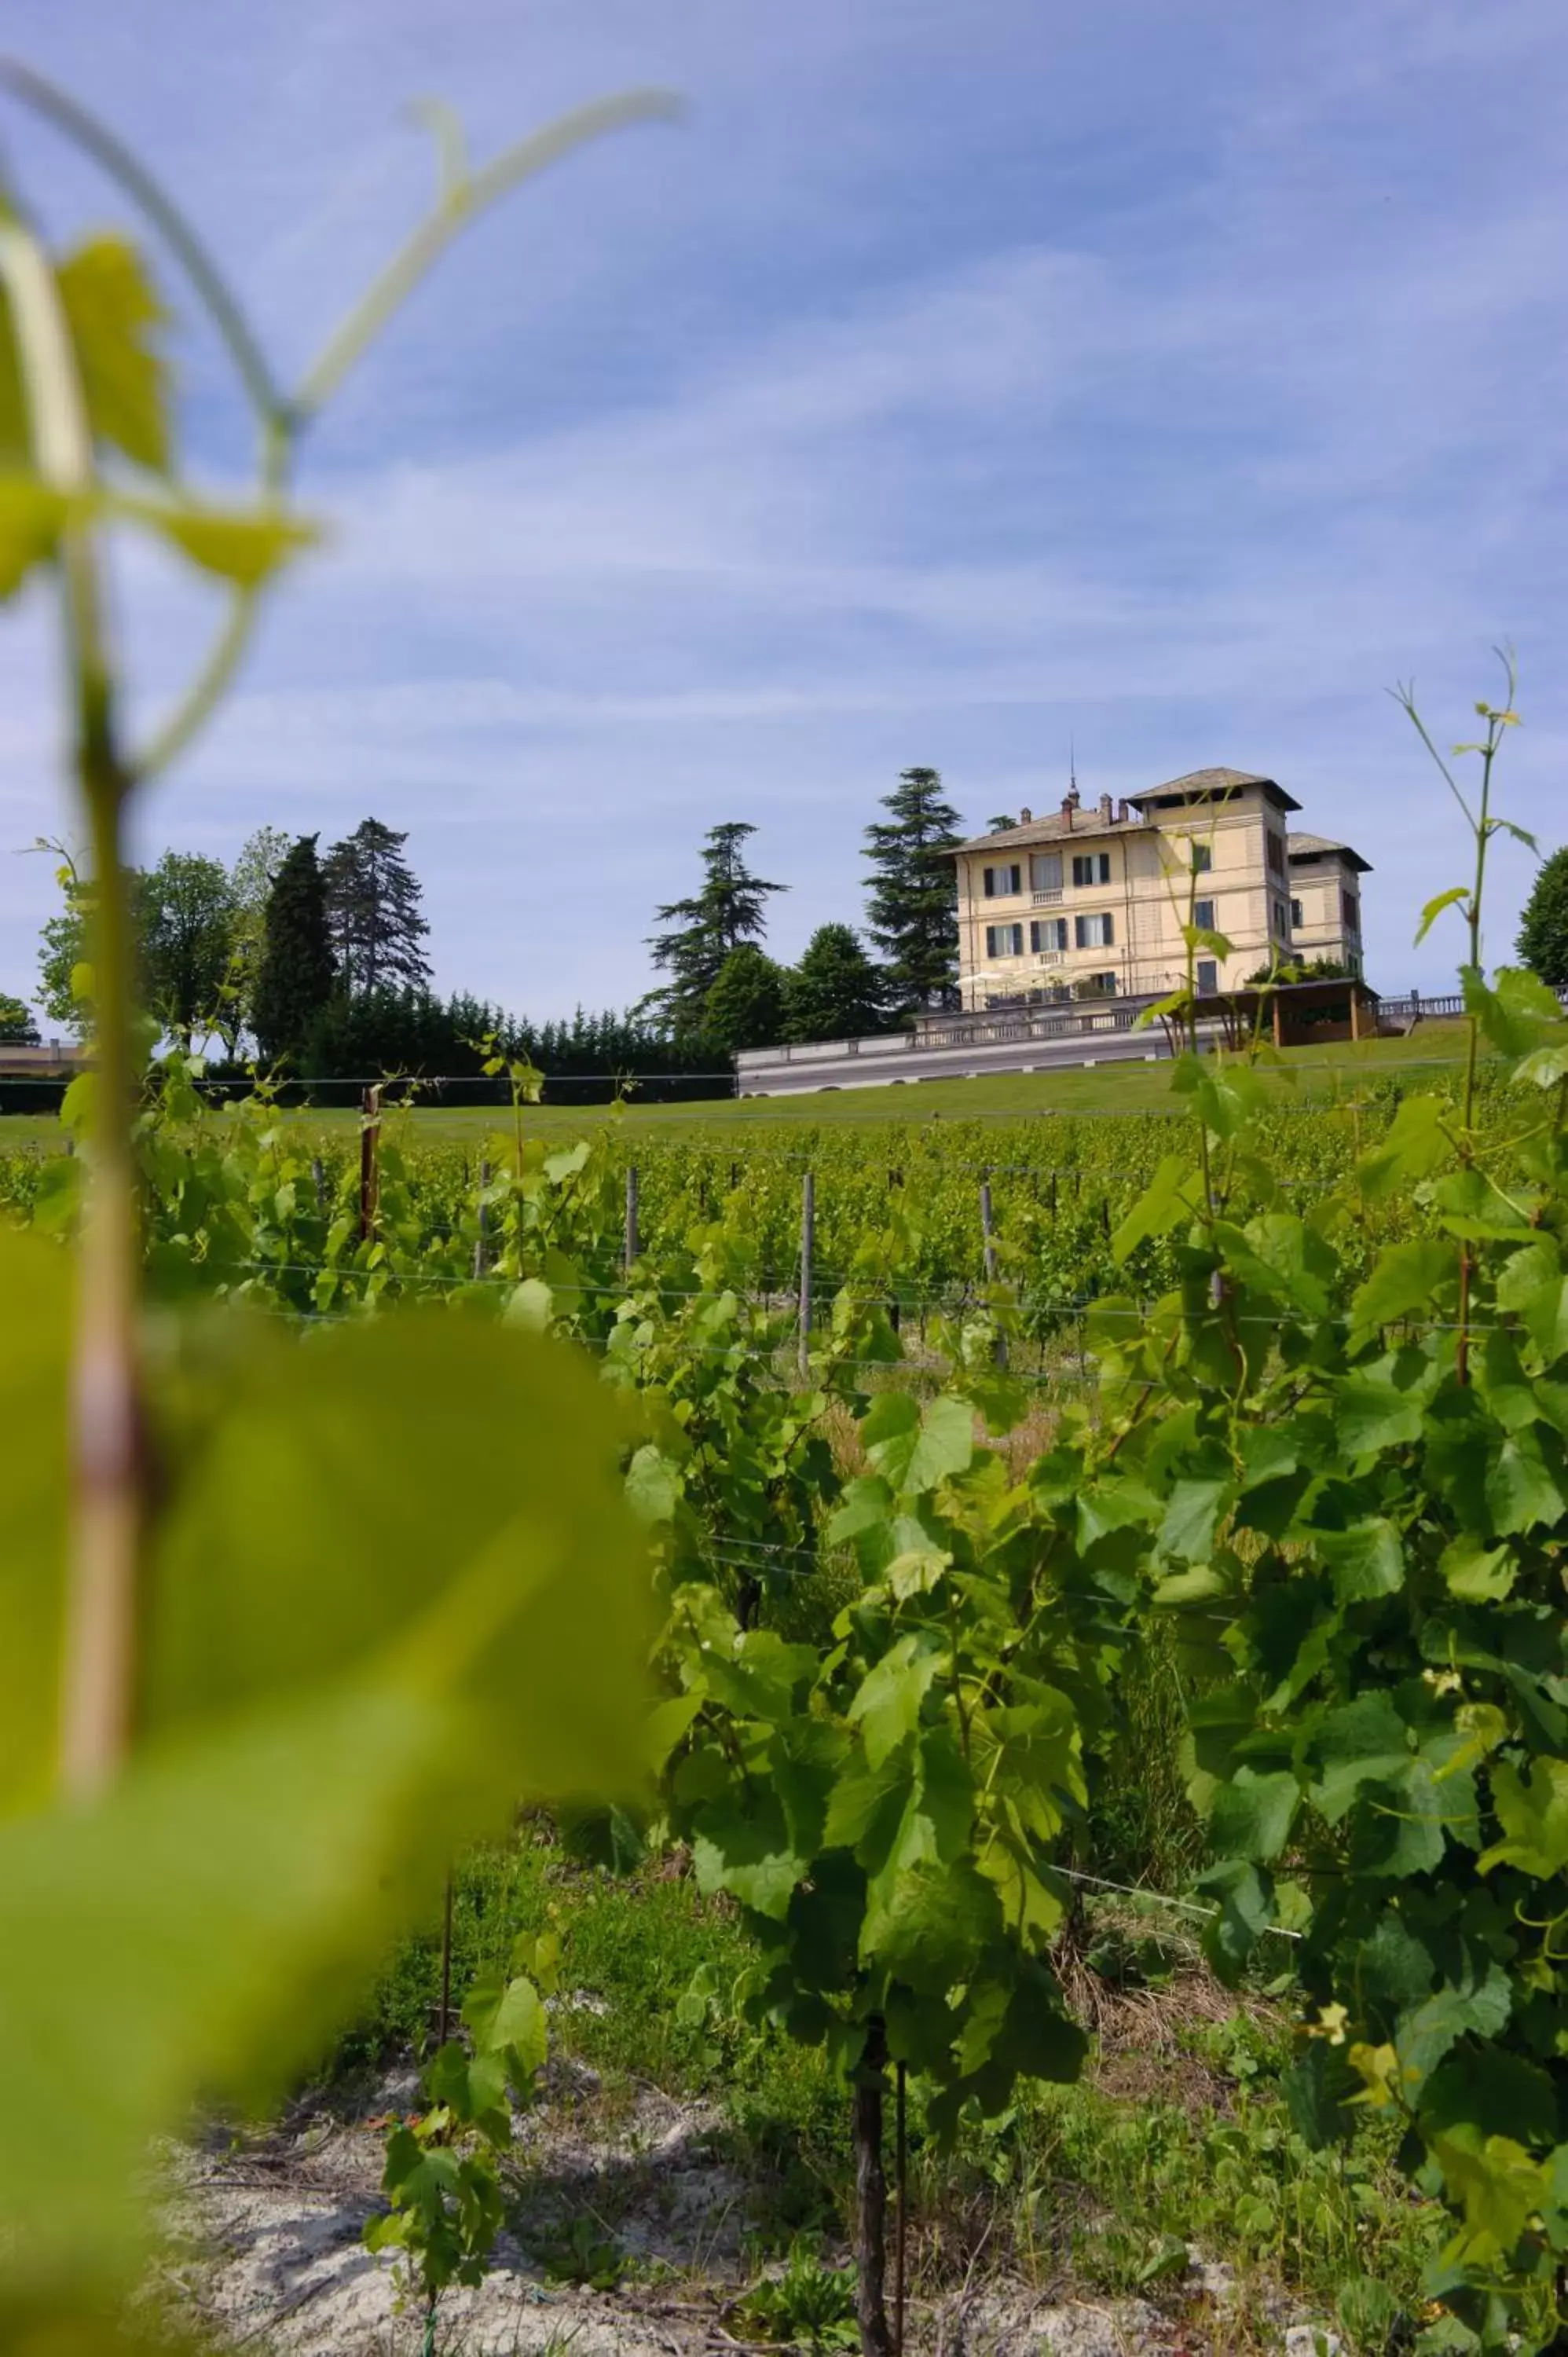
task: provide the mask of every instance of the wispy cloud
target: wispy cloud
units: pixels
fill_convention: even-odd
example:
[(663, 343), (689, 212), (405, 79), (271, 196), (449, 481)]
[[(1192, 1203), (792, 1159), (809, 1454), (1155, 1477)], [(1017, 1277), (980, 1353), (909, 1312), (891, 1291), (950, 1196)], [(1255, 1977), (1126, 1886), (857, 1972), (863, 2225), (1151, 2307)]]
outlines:
[[(1269, 770), (1376, 863), (1368, 901), (1375, 978), (1436, 980), (1445, 952), (1409, 952), (1414, 911), (1455, 862), (1412, 736), (1380, 690), (1414, 670), (1444, 734), (1482, 686), (1492, 637), (1519, 640), (1530, 727), (1517, 744), (1513, 793), (1523, 822), (1559, 828), (1568, 698), (1552, 672), (1568, 605), (1562, 529), (1567, 296), (1557, 255), (1568, 177), (1550, 127), (1568, 35), (1549, 1), (1503, 0), (1485, 24), (1448, 0), (1317, 10), (1307, 25), (1198, 5), (1182, 41), (1152, 0), (1121, 0), (1093, 20), (991, 0), (966, 13), (877, 5), (850, 16), (811, 0), (783, 37), (749, 36), (718, 7), (544, 18), (547, 96), (659, 68), (698, 87), (700, 112), (670, 150), (622, 152), (484, 234), (354, 389), (310, 485), (336, 535), (278, 601), (243, 692), (146, 816), (150, 837), (231, 845), (263, 818), (336, 833), (371, 809), (411, 829), (443, 977), (543, 1009), (639, 992), (650, 908), (689, 883), (701, 829), (733, 814), (759, 823), (762, 864), (795, 887), (775, 930), (788, 951), (820, 920), (858, 915), (860, 830), (901, 765), (933, 759), (971, 817), (1051, 794), (1075, 727), (1086, 783), (1122, 792), (1211, 759)], [(323, 10), (285, 68), (303, 0), (247, 36), (266, 112), (227, 135), (261, 310), (300, 349), (410, 208), (386, 102), (467, 74), (487, 136), (514, 105), (486, 62), (538, 57), (489, 0), (448, 10), (441, 47), (413, 12), (393, 12), (384, 57), (349, 7)], [(49, 723), (30, 679), (40, 644), (28, 626), (0, 659), (0, 807), (13, 839), (40, 831)], [(158, 694), (173, 686), (197, 602), (144, 557), (125, 581), (139, 664)], [(0, 876), (9, 970), (25, 978), (45, 879), (19, 862)], [(348, 59), (363, 70), (347, 147), (314, 145)], [(218, 185), (211, 128), (170, 131), (198, 185)], [(197, 60), (194, 89), (231, 103), (232, 81)], [(1522, 854), (1500, 867), (1515, 905), (1529, 878)], [(169, 91), (132, 83), (149, 115)]]

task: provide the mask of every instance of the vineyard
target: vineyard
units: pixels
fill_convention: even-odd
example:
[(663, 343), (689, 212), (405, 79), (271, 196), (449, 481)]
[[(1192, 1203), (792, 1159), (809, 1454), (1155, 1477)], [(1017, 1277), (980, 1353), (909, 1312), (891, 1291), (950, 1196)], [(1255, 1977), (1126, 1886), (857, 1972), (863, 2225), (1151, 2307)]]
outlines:
[[(1041, 2134), (1025, 2083), (1071, 2083), (1084, 2067), (1083, 1976), (1198, 1969), (1250, 2004), (1222, 2034), (1264, 2041), (1281, 2158), (1226, 2212), (1227, 2248), (1312, 2288), (1360, 2339), (1429, 2309), (1450, 2337), (1542, 2312), (1555, 2295), (1550, 2214), (1514, 2100), (1546, 2104), (1555, 2050), (1525, 1996), (1551, 1959), (1552, 1917), (1530, 1951), (1510, 1932), (1548, 1868), (1553, 1754), (1527, 1765), (1560, 1710), (1556, 1642), (1541, 1649), (1563, 1449), (1555, 1200), (1564, 1059), (1556, 1006), (1509, 977), (1473, 991), (1499, 1062), (1381, 1085), (1335, 1109), (1278, 1103), (1246, 1060), (1177, 1065), (1192, 1115), (725, 1134), (639, 1141), (613, 1122), (569, 1146), (533, 1133), (526, 1084), (488, 1139), (427, 1143), (390, 1089), (350, 1135), (314, 1132), (268, 1102), (211, 1105), (188, 1059), (157, 1067), (138, 1124), (150, 1307), (222, 1302), (308, 1353), (297, 1381), (327, 1407), (335, 1351), (406, 1327), (419, 1405), (385, 1407), (411, 1458), (428, 1447), (426, 1393), (484, 1334), (547, 1333), (626, 1403), (625, 1490), (645, 1534), (656, 1637), (658, 1795), (542, 1820), (572, 1900), (508, 1897), (515, 1953), (486, 1925), (507, 1852), (480, 1851), (456, 1873), (456, 1930), (406, 1952), (420, 2002), (383, 1990), (349, 2047), (369, 2059), (434, 2040), (421, 2123), (393, 2132), (377, 2247), (395, 2252), (418, 2305), (477, 2282), (527, 2179), (513, 2167), (511, 2115), (546, 2056), (545, 2003), (618, 1873), (641, 1893), (664, 1858), (692, 1880), (666, 1944), (692, 1968), (665, 1996), (686, 2031), (659, 2062), (686, 2083), (723, 2083), (726, 2057), (779, 2097), (779, 2042), (813, 2053), (810, 2124), (828, 2185), (807, 2214), (859, 2254), (858, 2303), (792, 2231), (797, 2300), (837, 2299), (868, 2351), (901, 2345), (951, 2270), (927, 2229), (984, 2155), (1005, 2188)], [(46, 1236), (69, 1237), (81, 1215), (80, 1082), (54, 1152), (28, 1143), (0, 1165), (13, 1211)], [(1188, 2242), (1165, 2222), (1113, 2229), (1122, 2291), (1183, 2282)], [(1462, 2222), (1446, 2245), (1419, 2202), (1401, 2226), (1392, 2122), (1427, 2196), (1447, 2190)], [(586, 2233), (611, 2283), (630, 2262), (582, 2217), (534, 2231), (540, 2247)], [(897, 2097), (894, 2192), (883, 2190), (884, 2102)], [(1350, 2134), (1352, 2158), (1314, 2180), (1312, 2153)], [(430, 2194), (431, 2137), (456, 2171)]]
[[(1199, 1053), (1197, 960), (1230, 953), (1190, 904), (1167, 1115), (637, 1135), (628, 1124), (569, 1143), (537, 1121), (525, 1069), (492, 1138), (427, 1143), (392, 1090), (371, 1092), (357, 1132), (311, 1131), (268, 1094), (221, 1105), (141, 1019), (124, 852), (133, 806), (220, 704), (270, 580), (315, 540), (290, 487), (311, 424), (441, 251), (483, 207), (590, 136), (669, 109), (656, 92), (584, 108), (477, 169), (443, 111), (436, 201), (295, 384), (281, 385), (197, 231), (120, 143), (37, 76), (5, 66), (5, 85), (83, 148), (154, 227), (230, 358), (257, 430), (254, 498), (221, 511), (194, 500), (175, 460), (158, 293), (125, 239), (54, 254), (8, 198), (0, 208), (0, 597), (38, 577), (61, 599), (74, 814), (90, 846), (91, 961), (72, 980), (93, 1044), (53, 1139), (0, 1154), (8, 1521), (0, 1586), (0, 2344), (24, 2357), (211, 2350), (864, 2351), (1267, 2345), (1317, 2326), (1358, 2350), (1539, 2351), (1568, 2334), (1568, 1021), (1532, 973), (1483, 970), (1481, 927), (1498, 753), (1514, 725), (1512, 668), (1458, 779), (1402, 698), (1464, 815), (1471, 871), (1423, 917), (1463, 925), (1464, 1060), (1447, 1074), (1384, 1076), (1332, 1105), (1283, 1101), (1265, 1052)], [(149, 532), (224, 600), (225, 617), (161, 726), (133, 742), (104, 609), (104, 540)], [(279, 2183), (305, 2201), (277, 2257)]]

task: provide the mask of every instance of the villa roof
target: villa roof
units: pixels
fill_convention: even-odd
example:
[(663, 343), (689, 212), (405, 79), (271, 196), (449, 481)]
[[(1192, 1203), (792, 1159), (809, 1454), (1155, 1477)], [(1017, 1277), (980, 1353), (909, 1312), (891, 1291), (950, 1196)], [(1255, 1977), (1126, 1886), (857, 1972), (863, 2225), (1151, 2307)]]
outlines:
[(1351, 847), (1339, 841), (1307, 832), (1293, 832), (1287, 834), (1287, 856), (1292, 861), (1315, 859), (1326, 855), (1337, 855), (1342, 862), (1360, 873), (1371, 872), (1371, 864)]
[[(1146, 829), (1156, 823), (1147, 815), (1122, 818), (1098, 802), (1073, 806), (1070, 823), (1061, 808), (1032, 816), (1019, 825), (975, 835), (951, 846), (950, 856), (993, 849), (999, 852), (1063, 840), (1076, 843)], [(1223, 797), (1243, 787), (1259, 786), (1277, 809), (1294, 812), (1301, 806), (1272, 779), (1221, 767), (1199, 770), (1142, 793), (1122, 798), (1128, 806), (1143, 813), (1169, 802), (1201, 802)]]
[(1272, 778), (1222, 767), (1212, 767), (1188, 773), (1143, 793), (1128, 798), (1140, 807), (1157, 806), (1168, 800), (1199, 801), (1225, 795), (1245, 787), (1255, 786), (1264, 790), (1265, 798), (1281, 810), (1296, 811), (1302, 806)]

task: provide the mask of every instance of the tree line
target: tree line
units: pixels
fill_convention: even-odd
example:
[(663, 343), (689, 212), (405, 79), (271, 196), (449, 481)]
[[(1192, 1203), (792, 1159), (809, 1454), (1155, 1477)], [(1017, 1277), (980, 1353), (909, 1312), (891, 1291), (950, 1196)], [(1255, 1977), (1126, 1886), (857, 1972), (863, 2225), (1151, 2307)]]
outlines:
[(881, 957), (874, 957), (850, 925), (834, 921), (817, 928), (796, 966), (782, 966), (763, 950), (768, 899), (787, 888), (750, 873), (745, 854), (751, 825), (730, 821), (710, 829), (702, 850), (703, 880), (697, 893), (658, 909), (660, 931), (649, 939), (654, 963), (669, 978), (647, 1001), (677, 1043), (704, 1043), (711, 1053), (868, 1034), (907, 1022), (920, 1012), (957, 1005), (959, 938), (951, 849), (961, 839), (957, 811), (943, 799), (940, 772), (928, 767), (907, 770), (880, 805), (889, 815), (865, 829), (867, 933)]
[[(819, 927), (797, 967), (786, 970), (762, 952), (768, 899), (784, 888), (749, 873), (744, 849), (753, 827), (732, 821), (709, 831), (698, 893), (658, 909), (652, 959), (668, 979), (636, 1006), (537, 1024), (462, 992), (442, 1000), (431, 989), (422, 887), (405, 855), (406, 836), (371, 817), (323, 852), (318, 837), (261, 827), (232, 863), (175, 849), (131, 878), (144, 1006), (160, 1031), (187, 1044), (217, 1042), (221, 1064), (237, 1064), (247, 1052), (310, 1078), (357, 1077), (386, 1071), (478, 1074), (489, 1042), (553, 1074), (689, 1074), (714, 1070), (735, 1048), (867, 1032), (956, 999), (958, 935), (950, 845), (958, 841), (957, 813), (943, 800), (937, 770), (910, 769), (883, 802), (889, 817), (867, 828), (868, 929), (881, 961), (842, 922)], [(63, 845), (52, 843), (64, 905), (42, 928), (38, 1005), (56, 1029), (84, 1038), (92, 1023), (87, 946), (92, 888)], [(25, 1002), (0, 994), (0, 1039), (37, 1040), (38, 1030)]]
[[(211, 856), (173, 850), (131, 878), (145, 1006), (161, 1030), (186, 1042), (217, 1039), (223, 1061), (237, 1064), (250, 1041), (262, 1060), (314, 1078), (359, 1077), (388, 1071), (478, 1075), (489, 1040), (499, 1052), (557, 1075), (691, 1075), (717, 1070), (736, 1049), (869, 1034), (958, 1002), (958, 928), (950, 850), (961, 834), (936, 769), (910, 768), (880, 804), (887, 815), (865, 828), (867, 946), (848, 923), (820, 925), (793, 967), (774, 961), (764, 950), (768, 901), (787, 888), (750, 872), (746, 847), (756, 828), (732, 820), (711, 828), (701, 849), (702, 880), (693, 895), (659, 907), (649, 950), (665, 980), (637, 1005), (537, 1024), (461, 991), (443, 999), (432, 993), (421, 885), (405, 855), (406, 836), (372, 817), (322, 853), (318, 834), (294, 838), (274, 826), (256, 830), (230, 867)], [(83, 1037), (91, 1020), (84, 977), (91, 888), (60, 845), (42, 845), (59, 856), (64, 906), (42, 929), (38, 1006), (56, 1028)], [(1568, 987), (1568, 848), (1545, 859), (1525, 910), (1517, 949), (1521, 962), (1558, 991)], [(39, 1030), (25, 1001), (0, 991), (0, 1042), (37, 1042)]]

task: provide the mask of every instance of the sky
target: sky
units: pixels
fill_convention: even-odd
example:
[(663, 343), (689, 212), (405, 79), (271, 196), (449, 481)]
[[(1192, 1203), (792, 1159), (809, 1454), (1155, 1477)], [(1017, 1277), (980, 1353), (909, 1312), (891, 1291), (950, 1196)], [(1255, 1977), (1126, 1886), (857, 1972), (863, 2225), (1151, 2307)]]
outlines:
[[(431, 200), (435, 159), (409, 101), (449, 101), (480, 160), (564, 107), (629, 86), (678, 91), (682, 118), (623, 131), (561, 163), (468, 230), (352, 377), (302, 451), (298, 497), (326, 537), (273, 591), (240, 683), (215, 722), (137, 808), (134, 847), (233, 853), (263, 823), (334, 840), (370, 813), (402, 829), (424, 888), (435, 981), (542, 1017), (639, 997), (655, 906), (693, 890), (706, 828), (747, 820), (756, 869), (779, 884), (768, 945), (790, 959), (822, 921), (863, 922), (862, 833), (906, 766), (937, 766), (967, 825), (1060, 798), (1071, 744), (1084, 796), (1131, 794), (1208, 764), (1264, 772), (1298, 797), (1304, 825), (1362, 851), (1369, 976), (1384, 991), (1444, 987), (1462, 948), (1452, 915), (1412, 947), (1422, 904), (1468, 872), (1464, 823), (1388, 689), (1409, 678), (1441, 745), (1474, 735), (1473, 701), (1501, 687), (1494, 645), (1517, 648), (1521, 718), (1499, 777), (1501, 808), (1550, 849), (1568, 837), (1568, 11), (1546, 0), (1320, 0), (1308, 10), (1208, 0), (794, 0), (787, 11), (725, 0), (6, 0), (5, 48), (68, 87), (137, 150), (200, 227), (289, 382)], [(60, 773), (54, 611), (38, 588), (0, 613), (0, 850), (73, 829)], [(199, 661), (217, 611), (206, 592), (129, 542), (116, 555), (115, 613), (134, 728), (145, 732)], [(231, 497), (252, 462), (246, 411), (217, 343), (168, 263), (186, 473)], [(0, 156), (52, 239), (127, 219), (124, 200), (38, 124), (0, 101)], [(48, 860), (0, 856), (0, 988), (28, 994), (54, 890)], [(1533, 860), (1506, 837), (1494, 858), (1487, 950), (1508, 959)]]

